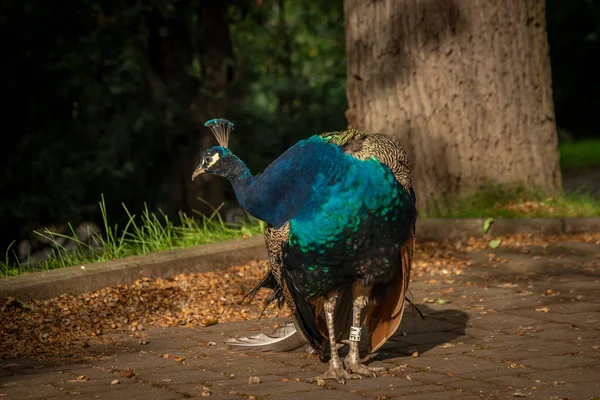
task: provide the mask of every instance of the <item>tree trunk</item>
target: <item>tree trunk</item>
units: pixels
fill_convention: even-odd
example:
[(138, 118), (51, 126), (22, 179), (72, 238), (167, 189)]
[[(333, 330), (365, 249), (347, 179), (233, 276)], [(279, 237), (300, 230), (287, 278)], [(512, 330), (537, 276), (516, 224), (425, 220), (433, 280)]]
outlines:
[(435, 200), (447, 201), (489, 182), (537, 188), (549, 193), (561, 190), (558, 147), (552, 98), (550, 66), (545, 19), (545, 2), (540, 0), (500, 1), (416, 0), (344, 0), (346, 30), (348, 121), (351, 126), (369, 131), (380, 131), (394, 135), (405, 146), (414, 164), (413, 180), (420, 208), (425, 210)]

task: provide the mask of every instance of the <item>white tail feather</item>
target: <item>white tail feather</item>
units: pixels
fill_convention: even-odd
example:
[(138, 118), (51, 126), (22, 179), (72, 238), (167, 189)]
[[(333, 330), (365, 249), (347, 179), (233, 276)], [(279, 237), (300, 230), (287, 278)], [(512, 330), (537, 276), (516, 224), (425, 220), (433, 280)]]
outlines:
[(297, 329), (294, 322), (287, 322), (284, 326), (277, 328), (270, 334), (261, 333), (250, 337), (243, 337), (226, 340), (226, 343), (231, 350), (242, 351), (290, 351), (295, 350), (307, 344), (307, 340), (299, 329)]

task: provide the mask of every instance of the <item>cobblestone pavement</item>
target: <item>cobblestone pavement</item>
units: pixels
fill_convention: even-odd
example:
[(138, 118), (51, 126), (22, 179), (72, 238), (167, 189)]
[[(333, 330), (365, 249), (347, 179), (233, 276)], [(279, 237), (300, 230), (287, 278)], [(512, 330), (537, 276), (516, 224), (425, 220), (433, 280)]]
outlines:
[[(92, 345), (85, 349), (88, 355), (85, 360), (52, 363), (33, 360), (0, 360), (0, 398), (13, 399), (35, 398), (104, 399), (175, 399), (201, 397), (225, 399), (304, 399), (308, 396), (325, 399), (472, 399), (476, 398), (581, 399), (600, 398), (600, 262), (600, 249), (595, 245), (580, 243), (565, 244), (514, 249), (496, 249), (494, 257), (487, 250), (471, 254), (472, 265), (461, 274), (443, 279), (418, 278), (410, 287), (414, 300), (426, 317), (423, 321), (410, 309), (406, 314), (400, 330), (377, 354), (366, 357), (371, 365), (388, 367), (389, 371), (378, 377), (352, 381), (344, 385), (328, 381), (325, 387), (307, 383), (306, 379), (328, 369), (315, 357), (302, 352), (288, 353), (231, 353), (223, 343), (225, 338), (269, 329), (281, 320), (222, 324), (200, 329), (184, 328), (149, 329), (145, 332), (151, 341), (144, 345), (138, 339), (125, 335), (114, 335), (114, 345)], [(259, 376), (261, 383), (250, 384), (249, 377)]]

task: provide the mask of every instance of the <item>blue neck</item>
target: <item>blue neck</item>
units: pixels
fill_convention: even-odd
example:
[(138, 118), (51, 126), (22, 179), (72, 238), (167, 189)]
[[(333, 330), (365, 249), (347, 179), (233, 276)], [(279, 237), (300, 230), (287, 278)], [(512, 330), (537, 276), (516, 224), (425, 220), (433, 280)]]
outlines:
[(350, 157), (345, 157), (338, 147), (323, 142), (320, 138), (312, 137), (293, 146), (272, 162), (262, 174), (252, 175), (244, 163), (235, 156), (226, 178), (230, 180), (240, 205), (252, 215), (272, 226), (278, 228), (293, 218), (297, 218), (302, 214), (302, 210), (306, 210), (316, 206), (321, 201), (315, 193), (329, 185), (331, 180), (348, 169)]

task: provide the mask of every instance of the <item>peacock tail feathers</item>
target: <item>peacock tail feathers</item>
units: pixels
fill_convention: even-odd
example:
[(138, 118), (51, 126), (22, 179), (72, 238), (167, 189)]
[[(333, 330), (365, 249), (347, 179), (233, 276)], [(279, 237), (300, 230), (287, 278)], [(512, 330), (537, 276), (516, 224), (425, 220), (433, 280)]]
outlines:
[(361, 140), (368, 136), (368, 133), (355, 129), (351, 129), (343, 131), (338, 131), (323, 133), (319, 136), (331, 143), (341, 147), (347, 144), (352, 141), (357, 140)]
[(387, 166), (392, 170), (397, 180), (408, 190), (412, 190), (412, 178), (411, 174), (412, 166), (405, 150), (398, 141), (382, 133), (374, 133), (370, 134), (356, 129), (350, 129), (345, 131), (324, 133), (320, 136), (325, 140), (340, 147), (344, 151), (359, 159), (364, 160), (374, 157)]

